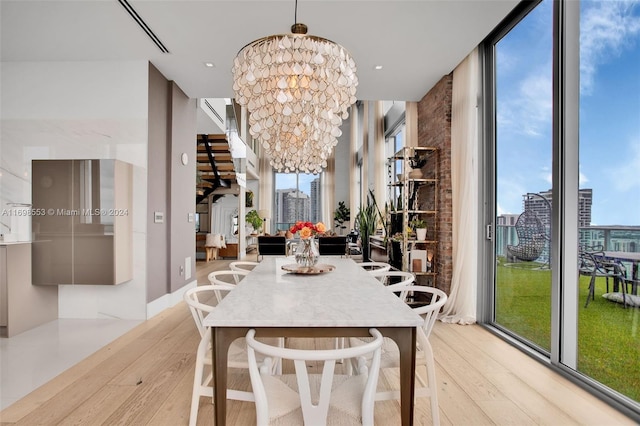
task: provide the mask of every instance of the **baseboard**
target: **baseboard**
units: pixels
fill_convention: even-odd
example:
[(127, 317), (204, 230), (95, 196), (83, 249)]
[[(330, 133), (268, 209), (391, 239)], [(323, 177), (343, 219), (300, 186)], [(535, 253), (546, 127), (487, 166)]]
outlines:
[(172, 293), (163, 296), (147, 304), (147, 319), (150, 319), (157, 315), (166, 309), (170, 308), (183, 301), (184, 293), (188, 290), (197, 286), (197, 282), (198, 281), (194, 280)]

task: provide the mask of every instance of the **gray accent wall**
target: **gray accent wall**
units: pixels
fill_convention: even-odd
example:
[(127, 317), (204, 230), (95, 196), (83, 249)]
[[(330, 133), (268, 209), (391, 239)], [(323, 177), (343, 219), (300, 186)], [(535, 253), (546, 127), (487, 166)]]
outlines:
[[(147, 219), (147, 302), (151, 302), (159, 298), (178, 290), (195, 279), (195, 190), (196, 168), (195, 164), (196, 148), (196, 119), (197, 115), (196, 100), (188, 98), (175, 83), (166, 79), (153, 65), (149, 64), (149, 121)], [(181, 161), (181, 154), (186, 152), (189, 162), (184, 166)], [(163, 215), (162, 224), (155, 221), (156, 211)]]
[[(170, 117), (171, 133), (171, 155), (169, 163), (170, 171), (170, 213), (169, 217), (170, 225), (170, 261), (169, 292), (176, 291), (188, 283), (195, 280), (195, 230), (196, 168), (195, 161), (196, 153), (197, 109), (196, 100), (188, 98), (178, 86), (172, 82), (171, 87), (171, 113)], [(181, 161), (181, 153), (187, 153), (188, 162), (185, 166)]]
[[(166, 294), (169, 289), (169, 224), (167, 219), (169, 202), (169, 170), (168, 159), (170, 147), (169, 128), (168, 124), (170, 95), (169, 91), (170, 87), (169, 83), (166, 79), (153, 65), (149, 63), (149, 88), (148, 153), (147, 222), (147, 260), (146, 264), (147, 274), (146, 301), (150, 302)], [(154, 212), (162, 212), (165, 217), (163, 223), (154, 223)]]

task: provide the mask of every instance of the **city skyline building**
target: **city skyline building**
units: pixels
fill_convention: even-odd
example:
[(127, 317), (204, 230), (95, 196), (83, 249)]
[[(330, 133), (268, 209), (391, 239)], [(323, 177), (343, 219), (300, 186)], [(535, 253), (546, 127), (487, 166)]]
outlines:
[(310, 195), (304, 191), (293, 188), (288, 188), (276, 189), (275, 193), (274, 208), (275, 213), (274, 218), (276, 224), (282, 224), (287, 226), (301, 220), (316, 223), (321, 221), (322, 213), (321, 205), (322, 201), (321, 196), (321, 179), (318, 177), (309, 182)]
[(504, 214), (497, 217), (497, 225), (514, 226), (519, 216), (519, 214)]
[[(534, 211), (541, 221), (547, 227), (551, 227), (552, 189), (537, 193), (528, 193), (523, 195), (523, 211), (527, 210)], [(578, 216), (579, 220), (578, 227), (587, 227), (591, 225), (592, 211), (593, 190), (589, 188), (579, 189), (578, 200)]]
[(294, 223), (297, 221), (310, 221), (310, 199), (309, 195), (294, 188), (276, 190), (276, 198), (275, 202), (276, 206), (276, 223), (283, 223), (287, 224)]
[(321, 221), (322, 214), (321, 205), (321, 199), (320, 195), (321, 193), (320, 178), (318, 177), (311, 181), (310, 186), (310, 221), (314, 223)]
[(295, 188), (289, 188), (285, 189), (277, 189), (275, 192), (275, 212), (274, 219), (276, 224), (285, 223), (285, 215), (283, 210), (284, 202), (284, 197), (290, 192), (295, 190)]

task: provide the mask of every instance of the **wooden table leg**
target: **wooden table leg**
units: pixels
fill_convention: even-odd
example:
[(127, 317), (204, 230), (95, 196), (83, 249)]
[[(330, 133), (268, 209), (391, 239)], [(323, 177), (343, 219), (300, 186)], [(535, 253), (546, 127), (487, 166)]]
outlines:
[(400, 399), (401, 410), (402, 426), (408, 426), (413, 425), (415, 392), (415, 368), (416, 354), (415, 350), (416, 346), (416, 330), (414, 326), (407, 328), (391, 328), (379, 329), (383, 334), (395, 341), (399, 349), (400, 373), (400, 387), (401, 401)]
[(227, 373), (227, 368), (228, 348), (235, 339), (245, 336), (248, 330), (247, 328), (236, 328), (222, 327), (216, 328), (212, 327), (212, 345), (213, 357), (212, 368), (213, 380), (212, 380), (214, 400), (214, 421), (216, 426), (222, 426), (226, 425), (226, 407)]

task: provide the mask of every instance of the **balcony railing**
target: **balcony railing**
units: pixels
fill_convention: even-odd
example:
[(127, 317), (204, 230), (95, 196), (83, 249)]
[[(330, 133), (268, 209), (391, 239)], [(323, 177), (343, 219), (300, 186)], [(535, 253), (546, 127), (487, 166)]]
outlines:
[[(632, 252), (640, 252), (640, 226), (590, 226), (579, 228), (579, 245), (588, 246), (600, 246), (604, 247), (604, 251)], [(497, 225), (495, 234), (496, 242), (496, 256), (507, 256), (507, 245), (517, 245), (518, 241), (515, 227), (512, 225)], [(544, 262), (548, 262), (548, 250), (545, 250), (537, 261)]]

